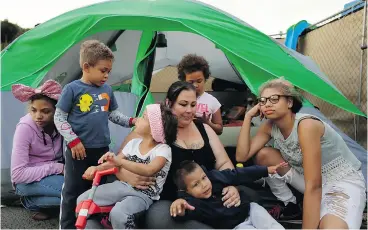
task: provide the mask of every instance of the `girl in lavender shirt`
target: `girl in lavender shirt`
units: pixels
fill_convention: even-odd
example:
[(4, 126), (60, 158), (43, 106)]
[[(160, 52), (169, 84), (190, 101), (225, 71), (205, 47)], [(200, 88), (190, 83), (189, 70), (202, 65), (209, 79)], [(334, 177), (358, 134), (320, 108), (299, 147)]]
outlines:
[(24, 85), (18, 84), (12, 86), (12, 91), (15, 97), (22, 102), (29, 101), (29, 113), (20, 119), (19, 123), (17, 124), (14, 136), (11, 161), (11, 179), (17, 194), (21, 196), (21, 202), (25, 208), (35, 212), (32, 218), (36, 220), (44, 220), (50, 217), (46, 214), (45, 209), (59, 206), (62, 186), (64, 181), (63, 172), (64, 167), (62, 149), (62, 137), (57, 131), (54, 124), (53, 119), (55, 111), (55, 106), (61, 92), (61, 87), (56, 81), (50, 80), (44, 83), (41, 87), (34, 89)]

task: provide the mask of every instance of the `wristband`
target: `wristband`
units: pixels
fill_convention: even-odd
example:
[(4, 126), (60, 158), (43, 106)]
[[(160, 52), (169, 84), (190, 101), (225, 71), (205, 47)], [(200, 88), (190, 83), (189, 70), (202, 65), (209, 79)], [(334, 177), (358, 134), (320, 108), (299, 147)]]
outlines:
[(72, 148), (78, 144), (82, 142), (81, 141), (79, 138), (77, 138), (72, 141), (68, 143), (68, 147), (71, 148)]
[(129, 127), (133, 127), (133, 123), (132, 123), (134, 118), (132, 117), (130, 117), (129, 120)]

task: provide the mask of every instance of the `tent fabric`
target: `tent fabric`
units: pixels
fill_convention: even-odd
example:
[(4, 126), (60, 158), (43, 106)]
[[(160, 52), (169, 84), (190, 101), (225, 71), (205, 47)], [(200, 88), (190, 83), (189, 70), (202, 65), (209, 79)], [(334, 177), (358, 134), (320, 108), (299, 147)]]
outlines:
[[(153, 62), (150, 70), (149, 68), (149, 63), (152, 58), (155, 54), (156, 42), (154, 42), (154, 46), (150, 47), (154, 39), (155, 35), (152, 31), (143, 31), (139, 47), (137, 53), (136, 61), (134, 69), (134, 73), (132, 81), (132, 87), (131, 92), (136, 95), (140, 98), (140, 104), (137, 105), (136, 115), (141, 115), (143, 111), (139, 108), (145, 108), (147, 104), (151, 104), (154, 102), (149, 95), (150, 94), (149, 89), (149, 82), (147, 85), (146, 81), (150, 81), (150, 77), (148, 80), (147, 74), (151, 74), (153, 69)], [(150, 73), (147, 72), (150, 71)], [(148, 98), (147, 96), (148, 93)]]
[(155, 64), (154, 69), (159, 70), (164, 68), (168, 66), (176, 66), (180, 61), (182, 57), (188, 54), (193, 53), (205, 57), (209, 64), (211, 72), (211, 76), (236, 83), (243, 84), (243, 80), (237, 74), (233, 69), (227, 58), (221, 50), (216, 48), (215, 44), (207, 39), (197, 34), (187, 32), (169, 31), (164, 33), (168, 43), (166, 48), (157, 48), (156, 51)]
[[(127, 92), (119, 92), (115, 91), (114, 94), (118, 104), (119, 110), (121, 112), (127, 116), (131, 117), (135, 116), (135, 112), (136, 104), (138, 100), (137, 96), (131, 93)], [(126, 136), (131, 132), (131, 128), (126, 128), (115, 124), (111, 122), (109, 122), (109, 126), (111, 141), (110, 148), (113, 152), (117, 153)]]
[(23, 116), (27, 113), (27, 109), (26, 104), (28, 103), (23, 103), (16, 99), (10, 91), (6, 92), (1, 92), (1, 117), (2, 121), (1, 128), (1, 184), (10, 183), (10, 167), (12, 148), (13, 139), (13, 135), (15, 131), (16, 126), (22, 116)]
[[(292, 56), (296, 59), (301, 63), (303, 63), (304, 67), (306, 68), (317, 75), (324, 81), (332, 87), (337, 91), (342, 94), (342, 93), (331, 81), (322, 71), (313, 61), (310, 57), (306, 56), (303, 55), (296, 51), (292, 49), (287, 48), (284, 44), (280, 44), (280, 47), (287, 53)], [(277, 40), (273, 38), (274, 42), (277, 42)]]
[(88, 6), (68, 12), (46, 22), (27, 32), (2, 51), (1, 55), (2, 67), (2, 91), (10, 90), (11, 84), (20, 83), (33, 86), (37, 86), (57, 62), (69, 49), (82, 40), (94, 34), (106, 31), (134, 30), (145, 31), (179, 31), (195, 33), (211, 41), (223, 52), (252, 91), (257, 94), (256, 89), (265, 81), (283, 76), (298, 87), (330, 103), (353, 113), (365, 116), (355, 105), (348, 100), (333, 87), (307, 68), (300, 62), (282, 48), (268, 36), (222, 12), (195, 1), (149, 0), (123, 0), (119, 1), (109, 1)]
[(57, 60), (53, 66), (42, 79), (41, 83), (49, 79), (53, 79), (64, 85), (80, 77), (81, 75), (81, 69), (79, 65), (79, 53), (80, 45), (86, 40), (95, 39), (107, 44), (114, 39), (114, 37), (120, 34), (118, 38), (115, 42), (113, 51), (115, 59), (112, 70), (109, 75), (109, 78), (106, 84), (113, 85), (117, 84), (119, 85), (126, 80), (132, 78), (137, 51), (142, 32), (140, 31), (124, 30), (126, 31), (105, 31), (94, 34), (78, 42), (65, 52), (61, 58)]

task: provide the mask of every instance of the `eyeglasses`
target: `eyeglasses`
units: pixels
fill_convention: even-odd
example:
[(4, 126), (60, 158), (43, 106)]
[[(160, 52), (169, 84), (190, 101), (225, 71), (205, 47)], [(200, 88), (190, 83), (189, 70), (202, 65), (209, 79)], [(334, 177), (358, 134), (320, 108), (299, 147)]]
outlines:
[(269, 97), (262, 97), (258, 98), (258, 101), (261, 106), (267, 105), (266, 104), (268, 99), (272, 104), (275, 104), (279, 102), (281, 96), (282, 97), (291, 97), (288, 95), (272, 95)]

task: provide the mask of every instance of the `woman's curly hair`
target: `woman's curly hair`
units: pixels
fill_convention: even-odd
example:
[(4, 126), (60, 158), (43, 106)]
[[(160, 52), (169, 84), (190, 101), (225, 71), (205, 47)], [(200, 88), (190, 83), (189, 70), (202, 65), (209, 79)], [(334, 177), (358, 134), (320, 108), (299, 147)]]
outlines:
[(295, 88), (292, 84), (281, 77), (280, 79), (276, 79), (268, 81), (262, 84), (259, 88), (259, 95), (261, 95), (264, 90), (268, 88), (275, 88), (281, 91), (283, 95), (287, 96), (293, 100), (293, 104), (290, 110), (294, 113), (298, 113), (302, 107), (303, 105), (303, 98), (299, 91)]
[(199, 71), (203, 71), (202, 72), (206, 80), (209, 78), (210, 74), (209, 65), (207, 61), (204, 57), (200, 56), (198, 56), (195, 54), (189, 54), (185, 56), (184, 56), (180, 62), (177, 67), (178, 69), (178, 76), (179, 80), (184, 81), (186, 80), (186, 74), (188, 74)]

